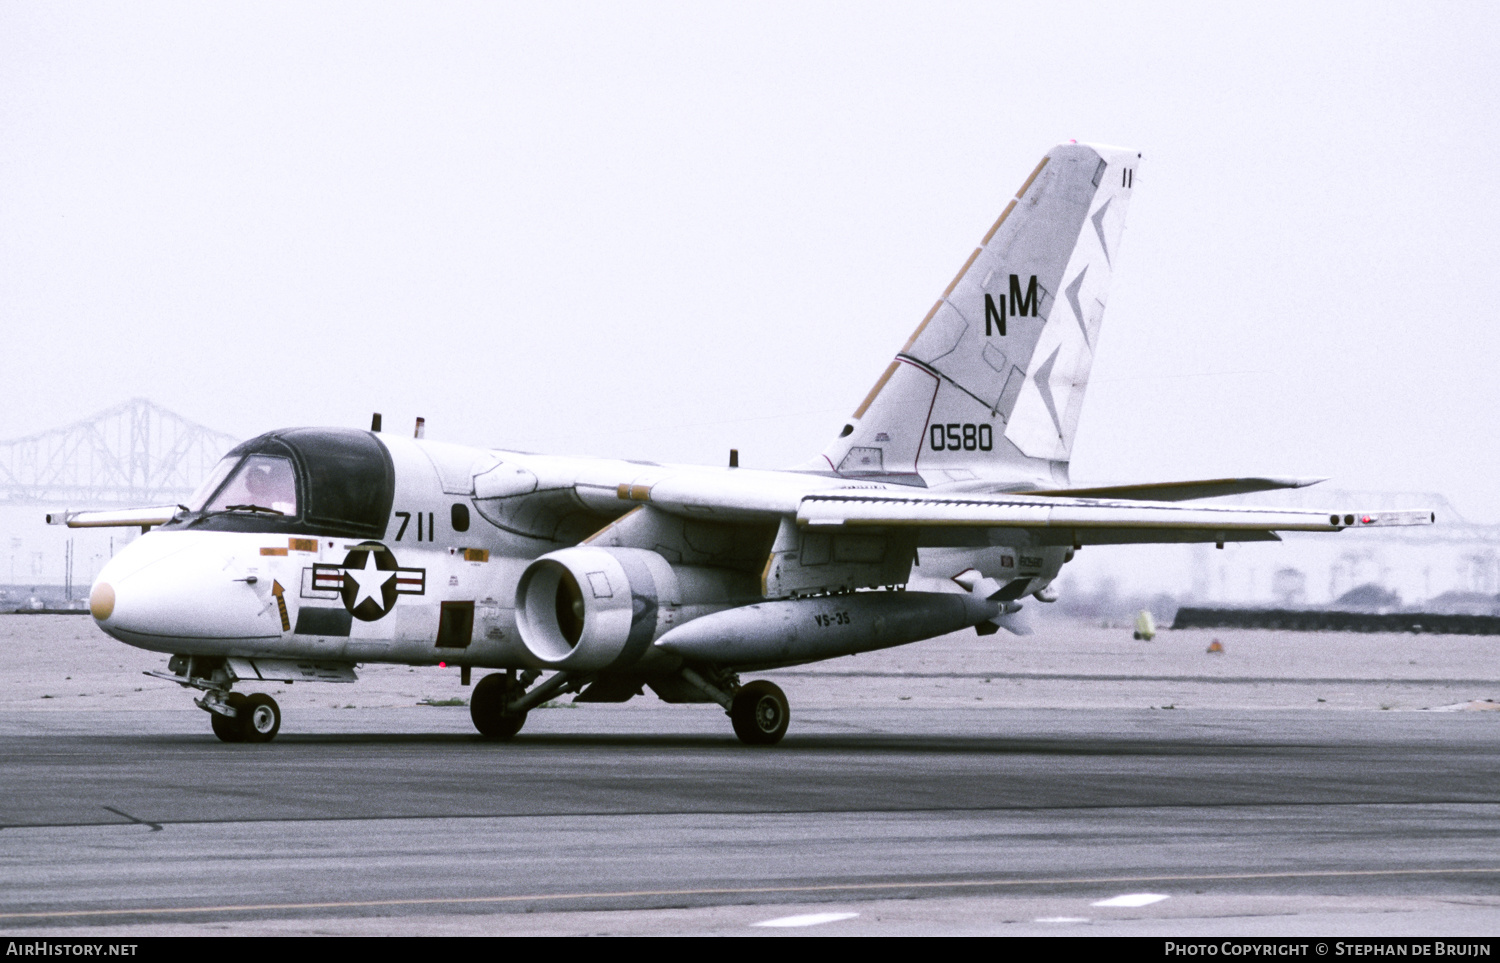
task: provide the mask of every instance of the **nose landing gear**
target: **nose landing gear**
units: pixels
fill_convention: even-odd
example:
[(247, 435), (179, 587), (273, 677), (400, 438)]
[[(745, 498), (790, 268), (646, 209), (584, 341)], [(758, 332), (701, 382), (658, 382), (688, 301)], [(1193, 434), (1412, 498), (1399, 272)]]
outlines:
[[(238, 678), (223, 657), (173, 655), (166, 672), (150, 671), (146, 675), (172, 681), (182, 686), (200, 690), (204, 694), (193, 703), (210, 714), (212, 731), (222, 741), (229, 743), (247, 742), (260, 743), (270, 742), (279, 732), (282, 712), (273, 697), (262, 693), (247, 694), (229, 691)], [(271, 681), (252, 667), (246, 671), (255, 672), (260, 681)]]
[[(272, 697), (263, 693), (246, 694), (230, 692), (217, 701), (212, 697), (218, 693), (211, 693), (195, 703), (210, 712), (212, 731), (222, 741), (231, 743), (238, 742), (261, 743), (271, 742), (279, 731), (282, 715), (279, 706)], [(225, 710), (232, 710), (232, 716)]]

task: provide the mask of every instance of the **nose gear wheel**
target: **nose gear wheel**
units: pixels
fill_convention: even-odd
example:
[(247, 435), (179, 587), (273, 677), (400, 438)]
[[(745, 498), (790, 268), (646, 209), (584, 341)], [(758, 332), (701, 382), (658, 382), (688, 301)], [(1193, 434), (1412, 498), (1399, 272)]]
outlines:
[(281, 713), (278, 705), (271, 696), (261, 693), (254, 693), (247, 696), (244, 707), (240, 709), (238, 718), (246, 742), (259, 743), (270, 742), (279, 732)]
[(233, 692), (224, 697), (224, 703), (236, 711), (233, 717), (214, 712), (210, 713), (212, 730), (219, 739), (227, 743), (237, 743), (241, 742), (262, 743), (270, 742), (279, 732), (281, 713), (279, 706), (271, 696), (262, 693), (246, 694)]
[(236, 715), (232, 717), (210, 711), (211, 726), (214, 733), (222, 742), (233, 743), (246, 741), (242, 726), (244, 708), (247, 697), (242, 693), (229, 693), (225, 699), (225, 704), (236, 710)]

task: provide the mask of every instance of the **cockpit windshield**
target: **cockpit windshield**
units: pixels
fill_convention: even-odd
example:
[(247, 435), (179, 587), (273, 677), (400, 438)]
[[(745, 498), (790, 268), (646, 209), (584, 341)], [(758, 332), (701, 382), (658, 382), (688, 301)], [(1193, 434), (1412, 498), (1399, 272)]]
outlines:
[(218, 491), (228, 476), (240, 462), (242, 455), (237, 452), (227, 455), (218, 462), (208, 479), (201, 484), (188, 501), (186, 507), (192, 512), (201, 512), (214, 493)]
[(162, 526), (206, 530), (325, 535), (381, 539), (388, 527), (395, 489), (394, 467), (389, 453), (374, 433), (338, 428), (301, 428), (268, 433), (238, 445), (221, 460), (210, 477), (192, 497), (184, 514)]
[(292, 464), (288, 458), (261, 454), (252, 454), (245, 457), (229, 478), (200, 510), (208, 512), (225, 511), (262, 511), (267, 513), (293, 516), (297, 514), (297, 490)]

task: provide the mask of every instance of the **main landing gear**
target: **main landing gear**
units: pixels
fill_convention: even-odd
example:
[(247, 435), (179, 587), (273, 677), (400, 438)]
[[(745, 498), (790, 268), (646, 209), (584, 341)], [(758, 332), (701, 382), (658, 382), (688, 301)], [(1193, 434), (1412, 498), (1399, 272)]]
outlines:
[(471, 718), (476, 728), (483, 736), (494, 739), (507, 740), (515, 736), (524, 725), (527, 714), (525, 710), (517, 712), (510, 711), (508, 707), (525, 693), (525, 689), (513, 673), (497, 674), (487, 675), (476, 684), (470, 700)]
[[(677, 698), (657, 689), (668, 701), (715, 702), (723, 706), (739, 739), (746, 745), (767, 746), (780, 742), (787, 731), (790, 717), (789, 704), (784, 692), (773, 682), (758, 680), (741, 685), (733, 672), (700, 672), (690, 668), (682, 668), (679, 679), (699, 694)], [(513, 670), (486, 676), (476, 684), (470, 701), (471, 719), (481, 735), (494, 740), (509, 740), (520, 732), (529, 710), (558, 695), (583, 689), (591, 680), (588, 675), (559, 672), (539, 685), (528, 689), (540, 674), (534, 671), (527, 671), (519, 676)]]
[(508, 740), (514, 737), (524, 725), (528, 711), (557, 695), (582, 689), (588, 683), (588, 677), (566, 672), (558, 672), (541, 684), (528, 689), (541, 673), (530, 669), (517, 676), (514, 670), (489, 675), (476, 684), (470, 700), (471, 718), (477, 730), (486, 738)]
[(761, 679), (740, 685), (736, 673), (721, 670), (706, 675), (690, 667), (680, 669), (682, 679), (724, 708), (740, 741), (746, 745), (767, 746), (779, 743), (787, 731), (790, 718), (789, 703), (783, 691), (773, 683)]
[(735, 733), (742, 742), (748, 745), (773, 745), (781, 741), (787, 731), (790, 715), (788, 702), (782, 690), (773, 683), (763, 680), (756, 680), (742, 686), (735, 692), (728, 711)]

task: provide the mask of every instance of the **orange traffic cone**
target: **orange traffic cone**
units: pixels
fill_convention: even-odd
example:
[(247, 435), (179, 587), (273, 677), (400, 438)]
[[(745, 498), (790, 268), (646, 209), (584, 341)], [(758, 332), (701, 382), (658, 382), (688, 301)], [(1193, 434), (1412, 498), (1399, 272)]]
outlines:
[(1218, 653), (1221, 654), (1225, 651), (1222, 645), (1216, 637), (1211, 642), (1206, 651), (1210, 654)]

